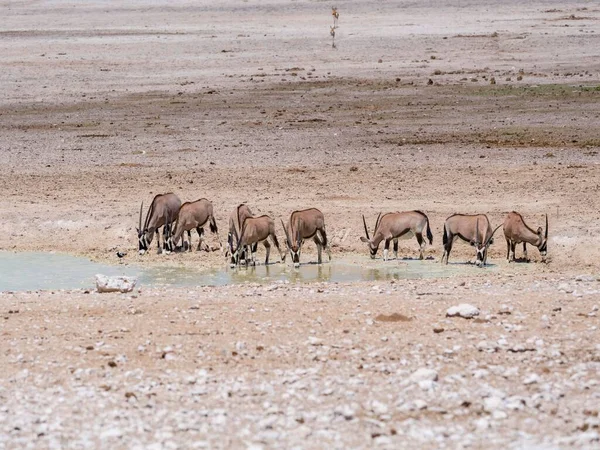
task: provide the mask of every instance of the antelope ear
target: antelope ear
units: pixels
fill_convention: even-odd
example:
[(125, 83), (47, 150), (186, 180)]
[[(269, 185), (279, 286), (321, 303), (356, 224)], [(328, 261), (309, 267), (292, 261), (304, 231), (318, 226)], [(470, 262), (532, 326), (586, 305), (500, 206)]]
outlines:
[(542, 235), (543, 231), (542, 227), (538, 227), (537, 233), (540, 237)]
[(362, 236), (360, 236), (360, 240), (365, 243), (369, 243), (369, 241), (366, 237)]
[(476, 246), (477, 244), (477, 242), (473, 240), (471, 240), (470, 243), (471, 246)]

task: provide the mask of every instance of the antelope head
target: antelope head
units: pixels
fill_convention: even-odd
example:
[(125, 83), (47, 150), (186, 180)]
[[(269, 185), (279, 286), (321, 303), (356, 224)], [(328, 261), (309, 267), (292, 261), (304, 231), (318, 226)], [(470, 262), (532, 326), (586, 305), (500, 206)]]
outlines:
[[(371, 259), (374, 259), (378, 250), (378, 244), (374, 245), (369, 235), (368, 229), (364, 215), (362, 215), (363, 221), (364, 229), (366, 237), (361, 235), (360, 239), (361, 241), (368, 244), (369, 248), (370, 254)], [(379, 222), (381, 216), (381, 212), (377, 217), (374, 233), (376, 233)]]
[[(231, 241), (231, 254), (230, 267), (233, 268), (237, 265), (243, 262), (245, 265), (247, 262), (247, 258), (248, 256), (245, 251), (245, 246), (241, 245), (241, 239), (244, 235), (246, 228), (244, 223), (244, 225), (239, 236), (235, 228), (233, 230), (233, 235)], [(235, 248), (233, 246), (234, 238), (236, 243)]]
[(230, 231), (227, 238), (227, 248), (225, 251), (225, 257), (229, 259), (230, 268), (235, 268), (238, 262), (239, 255), (244, 261), (246, 257), (245, 254), (245, 250), (242, 250), (241, 254), (236, 253), (235, 247), (239, 239), (237, 233), (238, 232), (233, 228), (233, 233)]
[(136, 229), (138, 236), (138, 250), (140, 255), (142, 255), (148, 250), (149, 244), (146, 235), (146, 230), (142, 229), (143, 202), (141, 204), (139, 215), (139, 221), (138, 226)]
[[(290, 253), (294, 267), (300, 267), (300, 257), (302, 241), (301, 232), (302, 222), (300, 219), (297, 224), (296, 234), (294, 242), (289, 235), (289, 231), (293, 231), (287, 229), (283, 223), (281, 220), (286, 237), (286, 245)], [(290, 219), (290, 225), (292, 223)]]
[(537, 232), (539, 239), (540, 244), (538, 246), (543, 263), (544, 262), (546, 258), (547, 254), (547, 250), (548, 228), (548, 218), (546, 213), (545, 227), (545, 231), (543, 235), (542, 234), (542, 229), (540, 226), (537, 231)]
[(493, 237), (495, 233), (502, 225), (500, 225), (494, 229), (491, 235), (483, 242), (480, 234), (479, 227), (479, 218), (476, 221), (475, 240), (471, 241), (471, 245), (475, 246), (477, 251), (476, 258), (476, 265), (479, 267), (483, 267), (486, 259), (487, 253), (489, 246), (493, 244)]
[(163, 253), (168, 254), (174, 250), (173, 236), (172, 229), (172, 224), (171, 219), (169, 215), (163, 228)]

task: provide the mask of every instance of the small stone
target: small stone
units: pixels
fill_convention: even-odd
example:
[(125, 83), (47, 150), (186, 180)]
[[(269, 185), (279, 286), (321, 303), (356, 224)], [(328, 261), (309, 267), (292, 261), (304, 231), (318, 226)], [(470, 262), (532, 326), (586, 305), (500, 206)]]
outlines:
[(477, 344), (477, 349), (480, 351), (486, 351), (484, 352), (492, 353), (498, 351), (499, 347), (496, 343), (488, 341), (482, 341)]
[(528, 385), (536, 383), (538, 383), (540, 378), (537, 374), (530, 374), (524, 378), (523, 383), (523, 384)]
[(422, 381), (438, 381), (438, 374), (435, 370), (427, 368), (421, 368), (412, 373), (409, 380), (415, 383), (418, 383)]
[(597, 277), (592, 275), (583, 274), (579, 274), (581, 275), (576, 276), (575, 281), (580, 282), (592, 282), (596, 281)]
[(484, 399), (483, 404), (483, 409), (490, 414), (498, 410), (502, 410), (504, 406), (502, 398), (501, 398), (497, 396), (492, 396)]
[(319, 338), (313, 336), (309, 336), (308, 339), (308, 344), (312, 346), (322, 346), (323, 344), (323, 340)]
[(420, 410), (426, 409), (428, 405), (427, 404), (424, 400), (418, 399), (416, 400), (414, 400), (413, 404), (415, 408), (415, 409)]
[(567, 293), (571, 293), (573, 292), (573, 288), (571, 287), (566, 283), (560, 283), (558, 287), (558, 290)]
[(468, 304), (459, 304), (458, 306), (454, 306), (448, 309), (446, 313), (446, 317), (456, 317), (456, 316), (468, 319), (478, 316), (480, 312), (478, 308), (472, 305)]

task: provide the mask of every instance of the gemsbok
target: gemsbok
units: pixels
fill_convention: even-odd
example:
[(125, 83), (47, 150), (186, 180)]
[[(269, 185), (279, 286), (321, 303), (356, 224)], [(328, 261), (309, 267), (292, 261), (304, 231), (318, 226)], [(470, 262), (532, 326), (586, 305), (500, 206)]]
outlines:
[[(243, 248), (256, 244), (261, 243), (265, 246), (266, 252), (265, 265), (268, 264), (271, 246), (267, 239), (270, 238), (280, 254), (280, 258), (282, 262), (285, 260), (285, 253), (282, 253), (275, 232), (275, 227), (274, 220), (270, 217), (266, 215), (255, 217), (249, 217), (245, 219), (242, 226), (242, 230), (239, 237), (235, 231), (236, 247), (234, 251), (234, 255), (235, 261), (240, 262), (240, 255)], [(255, 265), (257, 261), (253, 260), (251, 264)], [(248, 259), (246, 259), (246, 265), (248, 265)]]
[(523, 259), (528, 262), (526, 244), (530, 244), (538, 248), (543, 261), (545, 261), (547, 253), (548, 225), (548, 218), (546, 214), (545, 227), (545, 231), (539, 226), (536, 232), (528, 226), (525, 222), (522, 215), (512, 210), (506, 217), (503, 225), (503, 229), (507, 245), (507, 258), (509, 262), (515, 260), (515, 248), (518, 243), (523, 243)]
[(318, 264), (322, 264), (322, 250), (324, 247), (331, 262), (331, 254), (327, 239), (325, 228), (324, 216), (322, 212), (315, 208), (310, 208), (304, 210), (294, 211), (290, 216), (287, 226), (281, 221), (285, 233), (287, 249), (290, 253), (294, 266), (299, 268), (300, 262), (300, 256), (302, 245), (305, 239), (313, 239), (317, 247), (318, 256), (317, 260)]
[[(229, 222), (228, 245), (225, 256), (230, 259), (230, 267), (234, 267), (238, 264), (238, 260), (235, 257), (235, 246), (237, 243), (237, 238), (234, 236), (239, 236), (244, 222), (248, 217), (253, 217), (253, 213), (248, 206), (244, 204), (239, 204), (231, 214)], [(257, 250), (257, 243), (254, 243), (252, 246), (243, 248), (239, 255), (241, 261), (245, 262), (248, 257), (250, 252), (252, 253), (252, 257), (254, 257)]]
[[(138, 234), (139, 254), (142, 255), (147, 252), (155, 233), (160, 227), (165, 225), (169, 219), (171, 221), (177, 219), (179, 209), (181, 205), (180, 199), (173, 193), (168, 193), (164, 194), (159, 194), (155, 196), (147, 212), (143, 228), (142, 223), (143, 201), (140, 208), (138, 229), (136, 228)], [(157, 235), (157, 244), (158, 250), (160, 253), (160, 243), (159, 235)], [(163, 236), (163, 246), (165, 244)]]
[(210, 231), (218, 236), (218, 228), (214, 216), (212, 203), (206, 199), (203, 198), (196, 201), (184, 203), (179, 209), (176, 222), (167, 242), (167, 247), (169, 251), (174, 251), (184, 232), (187, 232), (189, 240), (189, 251), (192, 251), (191, 230), (195, 229), (198, 233), (199, 239), (197, 251), (201, 249), (204, 242), (206, 252), (210, 251), (210, 247), (204, 241), (204, 226), (209, 225)]
[(398, 239), (408, 239), (415, 235), (420, 248), (419, 260), (424, 258), (424, 251), (426, 243), (423, 234), (425, 232), (431, 246), (433, 239), (427, 215), (420, 211), (416, 210), (413, 211), (387, 213), (382, 216), (380, 213), (377, 219), (372, 239), (369, 234), (364, 215), (362, 216), (366, 237), (361, 236), (361, 241), (368, 244), (371, 258), (374, 259), (378, 250), (380, 243), (384, 240), (383, 260), (387, 260), (390, 242), (393, 241), (394, 246), (393, 249), (396, 260), (398, 256)]
[(489, 246), (493, 244), (493, 239), (494, 233), (503, 225), (499, 225), (493, 231), (488, 218), (485, 214), (472, 215), (454, 214), (446, 219), (444, 226), (443, 242), (444, 248), (444, 253), (440, 262), (444, 263), (444, 257), (447, 265), (448, 260), (454, 241), (458, 238), (469, 243), (476, 248), (476, 265), (481, 267), (486, 264)]

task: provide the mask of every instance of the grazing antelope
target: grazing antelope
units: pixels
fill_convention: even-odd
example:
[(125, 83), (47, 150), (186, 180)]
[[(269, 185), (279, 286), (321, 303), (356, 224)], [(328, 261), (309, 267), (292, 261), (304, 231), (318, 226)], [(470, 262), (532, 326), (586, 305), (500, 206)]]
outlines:
[(454, 214), (446, 219), (444, 226), (443, 242), (444, 248), (444, 253), (440, 262), (444, 263), (444, 257), (448, 265), (448, 260), (454, 241), (458, 238), (469, 243), (476, 248), (476, 265), (481, 266), (486, 264), (488, 248), (493, 242), (493, 235), (501, 225), (492, 230), (488, 217), (484, 214), (474, 215)]
[[(139, 221), (138, 229), (136, 228), (138, 234), (139, 254), (142, 255), (147, 251), (152, 241), (154, 234), (159, 228), (167, 223), (168, 219), (176, 220), (178, 216), (178, 212), (181, 205), (180, 199), (173, 193), (161, 194), (155, 196), (147, 212), (143, 228), (142, 223), (143, 201), (140, 208)], [(160, 243), (157, 235), (157, 243), (158, 249), (160, 252)], [(165, 241), (163, 236), (163, 247)], [(165, 231), (163, 227), (163, 234)]]
[(287, 226), (281, 221), (286, 237), (286, 244), (291, 256), (294, 266), (299, 268), (301, 248), (305, 239), (313, 239), (317, 247), (318, 255), (318, 264), (322, 264), (322, 249), (325, 248), (328, 254), (329, 259), (331, 262), (331, 254), (328, 244), (323, 213), (314, 207), (306, 210), (296, 211), (291, 213)]
[(185, 202), (179, 209), (178, 215), (174, 230), (169, 236), (167, 243), (168, 250), (173, 251), (176, 247), (184, 232), (187, 232), (189, 240), (189, 251), (192, 251), (191, 230), (196, 229), (199, 237), (199, 242), (197, 247), (197, 251), (201, 249), (203, 243), (204, 243), (206, 251), (210, 251), (209, 246), (204, 242), (203, 237), (204, 231), (203, 227), (209, 223), (210, 231), (216, 234), (218, 240), (218, 230), (213, 211), (213, 206), (211, 202), (204, 198), (193, 202)]
[(513, 211), (506, 216), (503, 226), (503, 229), (507, 244), (507, 258), (509, 262), (515, 260), (515, 248), (516, 244), (523, 243), (523, 256), (524, 260), (528, 261), (526, 244), (528, 243), (538, 248), (543, 261), (545, 261), (547, 253), (548, 225), (548, 218), (546, 214), (545, 231), (540, 227), (535, 231), (526, 224), (521, 214)]
[(398, 238), (408, 239), (415, 235), (420, 247), (420, 252), (419, 259), (423, 259), (424, 255), (425, 241), (423, 237), (423, 233), (426, 229), (426, 234), (431, 246), (433, 240), (428, 217), (421, 211), (416, 210), (412, 211), (388, 213), (378, 216), (372, 238), (370, 238), (364, 215), (363, 216), (363, 221), (366, 237), (361, 236), (361, 241), (368, 244), (371, 258), (374, 259), (381, 241), (385, 241), (384, 245), (383, 258), (386, 262), (389, 249), (390, 241), (393, 241), (394, 245), (393, 249), (396, 260), (398, 256)]
[(339, 17), (339, 13), (337, 9), (337, 7), (332, 7), (332, 13), (334, 24), (334, 28), (337, 28), (337, 25)]
[[(285, 261), (285, 253), (282, 253), (275, 233), (275, 227), (273, 219), (266, 215), (256, 217), (249, 217), (245, 219), (242, 226), (242, 230), (239, 236), (235, 233), (237, 244), (234, 253), (235, 260), (239, 262), (241, 250), (245, 247), (262, 242), (266, 249), (265, 265), (268, 264), (271, 244), (266, 239), (270, 238), (280, 254), (281, 261)], [(246, 258), (246, 265), (248, 265), (248, 261)], [(255, 261), (251, 261), (255, 265)]]
[[(234, 247), (236, 243), (233, 238), (240, 235), (244, 221), (249, 217), (254, 217), (249, 207), (244, 204), (240, 204), (235, 208), (230, 217), (229, 223), (228, 242), (228, 246), (225, 257), (230, 257), (230, 267), (234, 267), (238, 264), (238, 260), (234, 256)], [(257, 249), (257, 243), (254, 243), (250, 248), (244, 247), (239, 256), (241, 261), (245, 261), (248, 255), (250, 249), (253, 258)]]

